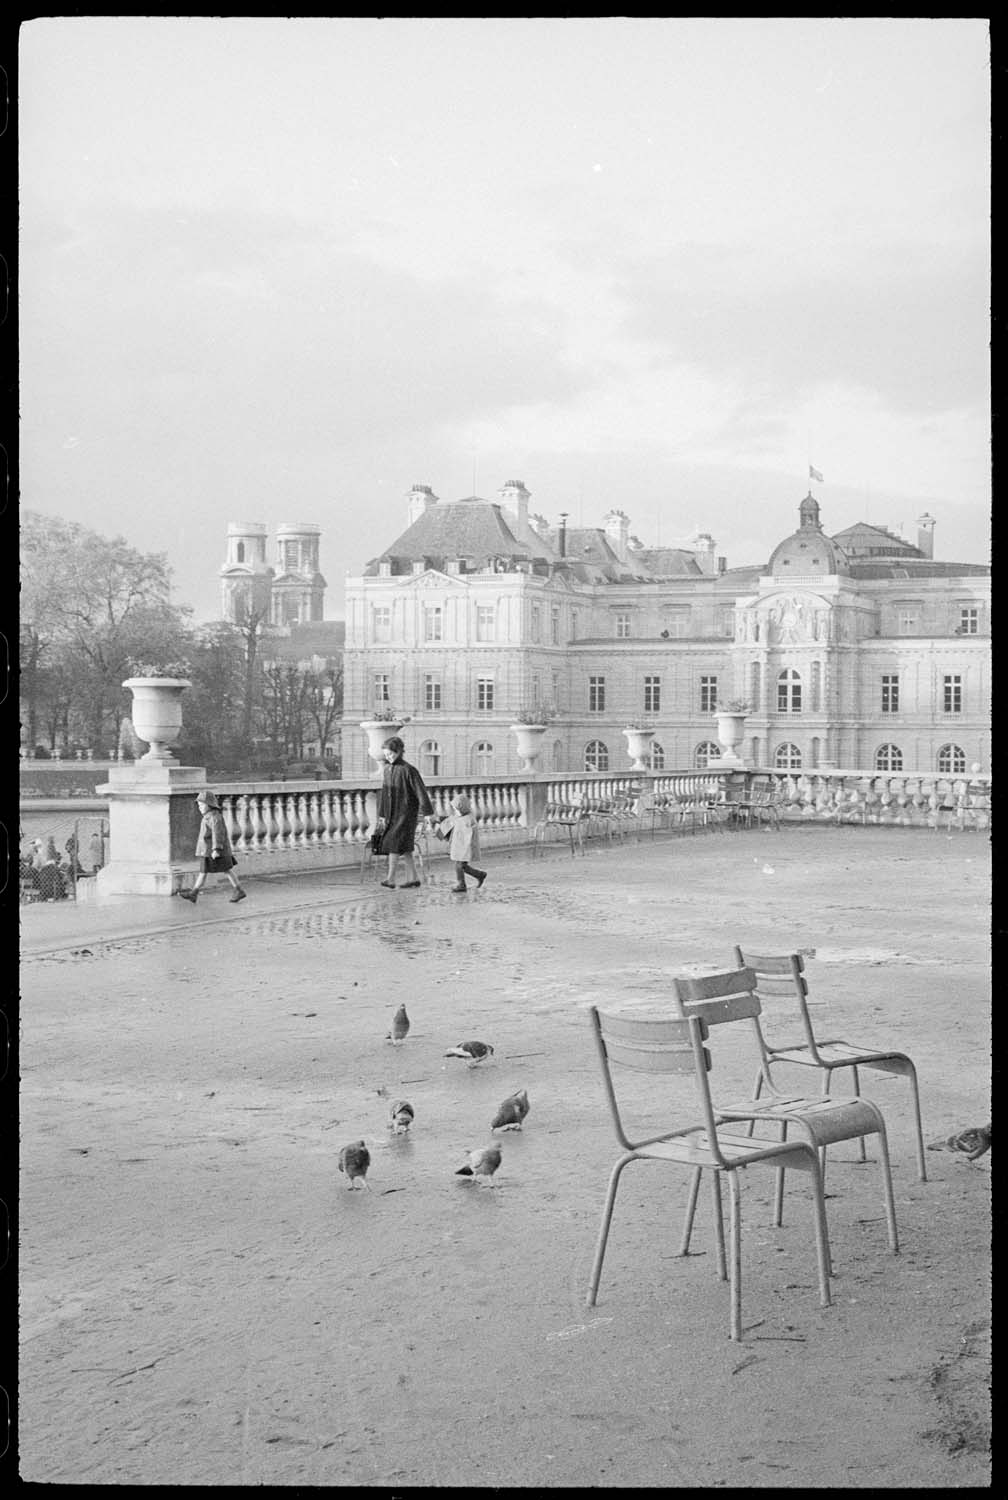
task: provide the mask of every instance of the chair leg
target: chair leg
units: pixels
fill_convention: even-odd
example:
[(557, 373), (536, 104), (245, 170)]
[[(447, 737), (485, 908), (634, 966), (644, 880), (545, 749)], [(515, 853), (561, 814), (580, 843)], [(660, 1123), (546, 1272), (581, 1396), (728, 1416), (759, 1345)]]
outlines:
[(742, 1339), (741, 1294), (741, 1214), (740, 1191), (737, 1171), (732, 1169), (727, 1171), (730, 1201), (730, 1338), (739, 1343)]
[(817, 1153), (813, 1150), (812, 1154), (811, 1173), (813, 1185), (813, 1202), (820, 1298), (820, 1306), (831, 1306), (831, 1295), (828, 1278), (832, 1275), (832, 1268), (822, 1180), (817, 1157)]
[(589, 1307), (596, 1305), (597, 1294), (619, 1179), (624, 1167), (637, 1158), (631, 1153), (619, 1159), (613, 1169), (610, 1177), (597, 1247), (591, 1274), (587, 1303)]
[[(824, 1145), (819, 1151), (820, 1170), (824, 1194), (825, 1194), (827, 1150)], [(822, 1074), (821, 1094), (824, 1096), (828, 1095), (832, 1076), (832, 1069), (827, 1067)]]
[[(860, 1082), (859, 1071), (857, 1065), (852, 1065), (851, 1070), (853, 1079), (854, 1093), (856, 1097), (860, 1097)], [(864, 1135), (858, 1138), (859, 1152), (859, 1160), (863, 1163), (867, 1162), (865, 1139)]]
[(689, 1248), (702, 1173), (702, 1168), (698, 1166), (693, 1169), (690, 1182), (682, 1238), (678, 1252), (680, 1256), (688, 1256)]
[(880, 1162), (881, 1166), (889, 1248), (894, 1255), (899, 1253), (899, 1247), (887, 1136), (884, 1121), (879, 1111), (879, 1129), (878, 1134)]
[(721, 1281), (728, 1280), (728, 1270), (727, 1266), (720, 1178), (719, 1172), (715, 1171), (711, 1173), (712, 1181), (712, 1199), (718, 1276)]
[[(756, 1076), (753, 1095), (753, 1102), (758, 1101), (762, 1092), (763, 1080), (763, 1073), (761, 1068)], [(749, 1138), (753, 1136), (756, 1122), (753, 1118), (746, 1122), (746, 1133)]]
[(923, 1138), (916, 1070), (912, 1062), (910, 1062), (908, 1075), (911, 1089), (916, 1132), (917, 1148), (918, 1176), (920, 1182), (926, 1182), (925, 1151)]
[[(775, 1183), (773, 1221), (773, 1225), (779, 1229), (782, 1225), (785, 1170), (782, 1166), (775, 1170)], [(781, 1142), (785, 1142), (787, 1138), (787, 1126), (788, 1122), (785, 1120), (781, 1122), (780, 1135)]]

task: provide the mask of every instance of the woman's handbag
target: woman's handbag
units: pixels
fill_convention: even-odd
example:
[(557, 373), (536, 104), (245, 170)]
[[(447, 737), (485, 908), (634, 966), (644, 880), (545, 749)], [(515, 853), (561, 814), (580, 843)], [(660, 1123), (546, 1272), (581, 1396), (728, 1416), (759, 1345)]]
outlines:
[(382, 851), (383, 833), (376, 832), (371, 835), (370, 842), (370, 847), (372, 855), (379, 855)]

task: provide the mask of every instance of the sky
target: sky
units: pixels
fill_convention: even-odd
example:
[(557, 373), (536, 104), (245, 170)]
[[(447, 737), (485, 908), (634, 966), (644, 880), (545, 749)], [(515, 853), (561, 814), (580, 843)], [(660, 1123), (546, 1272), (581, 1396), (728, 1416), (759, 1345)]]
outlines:
[(986, 19), (252, 18), (68, 17), (27, 21), (19, 42), (21, 504), (168, 555), (177, 601), (215, 619), (228, 521), (267, 523), (294, 522), (320, 525), (327, 619), (343, 617), (343, 584), (406, 529), (408, 488), (428, 483), (442, 500), (497, 495), (509, 478), (525, 480), (532, 511), (588, 527), (619, 507), (647, 547), (708, 530), (731, 567), (760, 563), (794, 527), (810, 474), (828, 533), (867, 518), (916, 540), (916, 517), (936, 516), (935, 557), (985, 562), (990, 532), (990, 83)]

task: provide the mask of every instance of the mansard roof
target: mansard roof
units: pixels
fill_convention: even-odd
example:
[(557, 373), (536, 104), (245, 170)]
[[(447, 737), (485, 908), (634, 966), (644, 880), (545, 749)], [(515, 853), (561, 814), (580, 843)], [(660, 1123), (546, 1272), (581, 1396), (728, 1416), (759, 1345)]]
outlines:
[(480, 564), (496, 556), (554, 559), (556, 554), (550, 544), (529, 528), (521, 528), (504, 514), (500, 504), (472, 496), (453, 502), (440, 502), (427, 508), (393, 543), (367, 565), (364, 574), (374, 576), (381, 561), (411, 566), (414, 561), (427, 561), (437, 566), (446, 559), (469, 558)]
[(841, 547), (852, 563), (857, 557), (900, 556), (924, 558), (925, 554), (919, 548), (885, 527), (871, 524), (865, 521), (859, 521), (832, 536), (832, 541)]
[(902, 556), (893, 558), (854, 559), (846, 570), (853, 579), (870, 580), (916, 580), (963, 577), (976, 577), (991, 576), (991, 564), (964, 563), (945, 561), (937, 561), (919, 556)]

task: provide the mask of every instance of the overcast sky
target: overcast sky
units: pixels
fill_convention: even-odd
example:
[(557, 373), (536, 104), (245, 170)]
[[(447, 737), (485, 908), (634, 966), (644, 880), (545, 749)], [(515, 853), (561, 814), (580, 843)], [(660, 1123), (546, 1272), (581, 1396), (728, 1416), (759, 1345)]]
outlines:
[(301, 520), (321, 525), (327, 618), (343, 615), (343, 582), (406, 528), (406, 490), (421, 481), (447, 501), (524, 478), (534, 511), (592, 526), (620, 506), (645, 545), (708, 529), (732, 566), (760, 562), (795, 525), (811, 462), (826, 481), (814, 486), (828, 532), (865, 518), (915, 534), (922, 509), (937, 517), (936, 557), (985, 561), (990, 520), (990, 132), (987, 21), (888, 19), (257, 19), (70, 17), (29, 21), (20, 32), (21, 503), (169, 555), (179, 600), (214, 618), (229, 519), (269, 524)]

